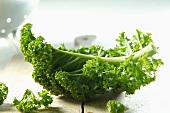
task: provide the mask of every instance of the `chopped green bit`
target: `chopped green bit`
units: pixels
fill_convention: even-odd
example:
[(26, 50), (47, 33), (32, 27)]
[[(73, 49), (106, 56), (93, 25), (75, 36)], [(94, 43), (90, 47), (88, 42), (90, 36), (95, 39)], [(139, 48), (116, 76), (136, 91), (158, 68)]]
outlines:
[(1, 82), (0, 83), (0, 105), (2, 105), (3, 104), (5, 99), (7, 98), (8, 92), (8, 87), (6, 86), (7, 85)]
[(49, 107), (47, 106), (53, 102), (51, 95), (47, 92), (49, 91), (43, 90), (42, 92), (38, 92), (38, 96), (35, 96), (31, 90), (27, 89), (26, 89), (24, 94), (21, 100), (17, 100), (16, 97), (14, 98), (13, 103), (19, 111), (28, 113), (29, 112), (37, 110), (43, 106), (46, 108)]
[(115, 100), (109, 100), (107, 103), (106, 107), (107, 107), (109, 113), (124, 113), (127, 109), (124, 105), (119, 102)]

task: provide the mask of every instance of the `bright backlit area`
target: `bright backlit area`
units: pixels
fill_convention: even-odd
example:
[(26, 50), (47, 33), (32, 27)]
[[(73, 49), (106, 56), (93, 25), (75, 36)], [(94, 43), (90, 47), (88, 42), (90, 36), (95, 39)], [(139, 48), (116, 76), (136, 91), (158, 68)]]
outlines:
[(167, 37), (170, 26), (170, 21), (169, 23), (170, 17), (170, 1), (152, 0), (149, 1), (145, 0), (127, 0), (129, 1), (122, 0), (116, 1), (118, 0), (41, 0), (39, 5), (34, 13), (30, 17), (27, 22), (31, 22), (34, 26), (35, 32), (38, 35), (43, 35), (46, 39), (52, 43), (73, 42), (74, 38), (81, 35), (92, 34), (97, 36), (96, 41), (97, 44), (110, 45), (114, 44), (114, 39), (118, 36), (120, 32), (124, 31), (128, 35), (130, 36), (135, 33), (135, 30), (138, 29), (144, 32), (151, 32), (154, 38), (159, 39), (163, 39), (161, 38)]

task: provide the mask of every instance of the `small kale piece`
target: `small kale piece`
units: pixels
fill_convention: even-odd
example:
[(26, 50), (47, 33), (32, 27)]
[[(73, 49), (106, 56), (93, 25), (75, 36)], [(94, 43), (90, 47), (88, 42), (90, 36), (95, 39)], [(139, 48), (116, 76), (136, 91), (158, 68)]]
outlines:
[(7, 97), (8, 93), (8, 87), (6, 86), (7, 85), (1, 82), (0, 83), (0, 105), (2, 105), (4, 101)]
[(109, 113), (124, 113), (128, 108), (124, 106), (124, 105), (119, 102), (115, 100), (109, 100), (106, 105), (107, 108)]
[(28, 113), (29, 112), (37, 110), (43, 106), (46, 108), (49, 107), (47, 106), (53, 102), (51, 95), (47, 92), (49, 91), (43, 90), (42, 92), (38, 92), (38, 96), (35, 96), (31, 90), (27, 89), (26, 89), (24, 94), (21, 100), (17, 100), (16, 97), (14, 98), (13, 103), (19, 111)]

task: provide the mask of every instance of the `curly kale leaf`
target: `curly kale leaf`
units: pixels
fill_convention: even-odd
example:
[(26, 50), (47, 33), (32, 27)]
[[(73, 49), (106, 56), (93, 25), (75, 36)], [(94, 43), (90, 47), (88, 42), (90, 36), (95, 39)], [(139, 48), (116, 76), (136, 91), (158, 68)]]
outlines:
[(37, 110), (43, 106), (46, 108), (49, 107), (47, 106), (53, 102), (51, 95), (47, 92), (49, 91), (43, 90), (42, 92), (38, 92), (38, 96), (35, 96), (31, 90), (27, 89), (26, 89), (24, 94), (21, 100), (17, 100), (16, 97), (14, 98), (13, 103), (19, 111), (23, 112), (27, 112), (25, 113)]
[(137, 29), (136, 30), (136, 35), (133, 35), (133, 37), (131, 39), (126, 36), (125, 37), (125, 32), (120, 33), (120, 37), (119, 35), (118, 38), (116, 40), (118, 44), (116, 46), (113, 50), (117, 52), (119, 56), (122, 56), (131, 55), (131, 54), (136, 52), (144, 48), (150, 44), (154, 43), (153, 42), (152, 38), (151, 37), (151, 33), (147, 33), (145, 34), (141, 31)]
[[(102, 94), (106, 93), (108, 89), (110, 89), (114, 92), (116, 93), (126, 91), (127, 94), (134, 94), (137, 89), (140, 89), (141, 86), (144, 86), (151, 83), (151, 82), (155, 81), (156, 77), (155, 72), (156, 69), (152, 69), (154, 64), (154, 61), (144, 56), (140, 58), (137, 62), (133, 62), (132, 60), (133, 56), (132, 56), (125, 61), (126, 62), (120, 63), (120, 66), (116, 66), (107, 62), (104, 61), (98, 57), (94, 59), (90, 60), (87, 61), (82, 70), (82, 72), (76, 73), (71, 73), (63, 71), (56, 72), (56, 79), (61, 86), (74, 98), (85, 101), (96, 94)], [(146, 59), (148, 63), (151, 63), (146, 65)]]
[(8, 93), (8, 87), (6, 86), (7, 85), (1, 82), (0, 83), (0, 105), (2, 105), (4, 101), (7, 97)]
[(154, 81), (158, 67), (164, 63), (160, 59), (156, 59), (152, 56), (157, 53), (157, 48), (154, 44), (150, 33), (145, 34), (138, 30), (137, 31), (137, 35), (135, 35), (131, 38), (126, 38), (124, 31), (120, 35), (116, 40), (118, 43), (114, 48), (106, 49), (102, 46), (97, 45), (93, 45), (89, 47), (83, 47), (83, 46), (78, 49), (67, 49), (62, 43), (58, 48), (54, 48), (51, 44), (48, 44), (42, 36), (35, 38), (31, 31), (32, 24), (28, 23), (23, 26), (21, 30), (21, 36), (20, 43), (22, 52), (26, 61), (31, 63), (34, 68), (32, 75), (33, 79), (54, 95), (62, 95), (69, 96), (82, 101), (85, 101), (96, 94), (102, 94), (107, 93), (108, 89), (112, 89), (112, 91), (116, 92), (120, 92), (126, 91), (127, 94), (134, 94), (136, 89), (140, 89), (141, 86), (144, 86)]

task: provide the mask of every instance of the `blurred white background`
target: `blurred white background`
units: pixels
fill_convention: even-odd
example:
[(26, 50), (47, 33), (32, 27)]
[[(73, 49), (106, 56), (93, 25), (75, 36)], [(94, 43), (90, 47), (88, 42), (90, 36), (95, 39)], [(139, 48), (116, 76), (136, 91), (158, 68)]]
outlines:
[(144, 32), (150, 32), (153, 34), (153, 38), (162, 40), (157, 42), (164, 44), (168, 42), (162, 38), (168, 37), (170, 28), (170, 1), (166, 0), (107, 0), (40, 0), (39, 6), (36, 9), (30, 16), (27, 21), (32, 23), (34, 26), (34, 31), (36, 35), (41, 35), (45, 37), (48, 42), (55, 43), (60, 43), (73, 42), (74, 38), (81, 35), (92, 34), (97, 36), (95, 43), (105, 45), (113, 45), (115, 40), (114, 39), (118, 36), (120, 32), (124, 31), (127, 35), (132, 36), (135, 32), (136, 28)]

